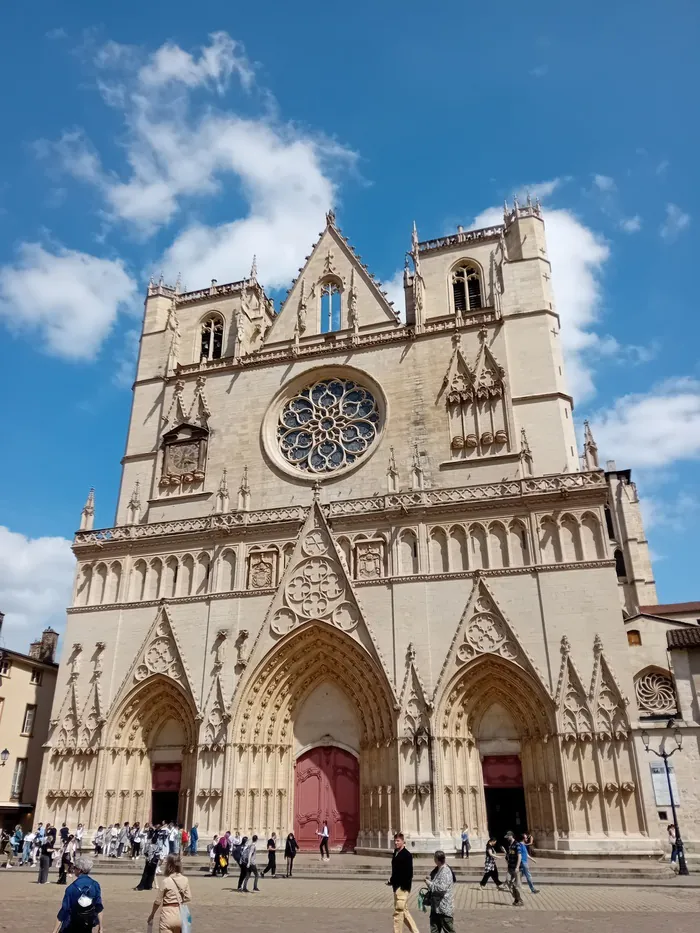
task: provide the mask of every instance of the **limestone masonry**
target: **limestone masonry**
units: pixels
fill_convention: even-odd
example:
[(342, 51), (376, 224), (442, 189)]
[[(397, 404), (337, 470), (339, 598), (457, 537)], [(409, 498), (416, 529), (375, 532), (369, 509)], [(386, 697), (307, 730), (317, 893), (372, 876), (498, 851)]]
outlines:
[(684, 746), (673, 758), (686, 846), (700, 840), (700, 646), (693, 636), (667, 647), (667, 632), (699, 632), (700, 604), (659, 607), (637, 493), (628, 470), (602, 466), (588, 425), (579, 457), (539, 203), (505, 209), (503, 225), (420, 242), (415, 230), (404, 277), (407, 309), (405, 324), (328, 213), (325, 227), (277, 315), (256, 276), (190, 293), (152, 282), (148, 291), (115, 527), (95, 531), (92, 492), (73, 544), (78, 564), (42, 775), (36, 819), (89, 825), (167, 819), (199, 824), (201, 837), (222, 831), (296, 833), (304, 848), (314, 848), (326, 819), (332, 848), (386, 848), (399, 828), (413, 849), (454, 848), (465, 825), (475, 847), (508, 829), (533, 831), (537, 847), (565, 853), (659, 853), (671, 816), (666, 781), (640, 739), (644, 728), (658, 745), (671, 716), (681, 728)]

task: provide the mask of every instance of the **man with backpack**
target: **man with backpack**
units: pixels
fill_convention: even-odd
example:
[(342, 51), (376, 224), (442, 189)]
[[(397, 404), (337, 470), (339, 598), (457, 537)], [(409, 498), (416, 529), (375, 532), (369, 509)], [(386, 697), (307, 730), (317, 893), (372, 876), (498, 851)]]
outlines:
[(66, 888), (62, 904), (53, 933), (101, 933), (102, 929), (101, 916), (103, 909), (100, 885), (88, 875), (94, 865), (91, 859), (82, 856), (75, 860), (74, 870), (77, 874), (76, 880)]

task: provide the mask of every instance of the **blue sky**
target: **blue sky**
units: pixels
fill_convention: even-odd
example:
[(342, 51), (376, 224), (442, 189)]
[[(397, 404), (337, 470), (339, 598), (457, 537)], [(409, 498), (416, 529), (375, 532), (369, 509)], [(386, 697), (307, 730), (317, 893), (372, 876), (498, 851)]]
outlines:
[(543, 198), (554, 280), (577, 418), (590, 417), (604, 457), (633, 469), (646, 510), (661, 602), (696, 598), (700, 398), (697, 300), (693, 286), (699, 210), (696, 176), (699, 7), (691, 2), (669, 2), (662, 16), (651, 2), (484, 4), (395, 2), (230, 4), (215, 0), (189, 4), (64, 4), (40, 0), (0, 11), (0, 77), (4, 138), (0, 153), (0, 357), (6, 390), (5, 453), (0, 465), (0, 608), (7, 613), (5, 639), (24, 647), (46, 621), (60, 625), (71, 582), (70, 540), (89, 486), (96, 486), (98, 526), (111, 525), (130, 404), (129, 387), (141, 305), (148, 276), (162, 268), (171, 280), (180, 271), (188, 288), (242, 277), (257, 252), (260, 278), (275, 295), (291, 280), (334, 202), (342, 229), (393, 294), (414, 218), (423, 239), (492, 217), (504, 198), (529, 187)]

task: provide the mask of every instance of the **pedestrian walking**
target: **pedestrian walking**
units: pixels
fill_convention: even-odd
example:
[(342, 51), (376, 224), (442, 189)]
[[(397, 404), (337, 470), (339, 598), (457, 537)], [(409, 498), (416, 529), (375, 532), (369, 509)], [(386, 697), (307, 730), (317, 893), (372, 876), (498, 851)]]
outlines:
[(43, 884), (47, 883), (51, 861), (54, 849), (52, 837), (46, 836), (42, 841), (40, 848), (38, 883)]
[(519, 845), (520, 849), (521, 859), (520, 872), (525, 879), (531, 892), (536, 895), (539, 891), (534, 885), (530, 872), (529, 865), (530, 861), (534, 862), (536, 861), (529, 853), (527, 843), (528, 834), (522, 834)]
[(239, 878), (237, 887), (239, 891), (242, 890), (243, 884), (246, 879), (247, 871), (247, 860), (248, 840), (248, 836), (243, 836), (240, 845), (234, 849), (234, 858), (237, 862), (240, 868)]
[(285, 845), (286, 872), (285, 877), (289, 878), (292, 877), (293, 867), (293, 863), (299, 847), (297, 842), (293, 833), (290, 832), (287, 837)]
[(73, 835), (69, 835), (65, 843), (61, 847), (59, 851), (59, 864), (57, 884), (64, 885), (67, 883), (67, 876), (71, 869), (73, 858)]
[(181, 857), (169, 854), (165, 864), (163, 885), (153, 904), (147, 923), (151, 929), (156, 912), (160, 909), (158, 933), (180, 933), (183, 929), (183, 913), (188, 920), (189, 926), (191, 895), (189, 881), (182, 873)]
[(189, 834), (185, 828), (181, 825), (180, 830), (181, 853), (184, 855), (189, 855)]
[(66, 889), (53, 933), (79, 933), (79, 931), (92, 931), (92, 933), (102, 933), (102, 921), (103, 905), (100, 884), (89, 876), (93, 863), (90, 858), (83, 856), (76, 859), (74, 867), (77, 877)]
[(268, 859), (267, 864), (261, 873), (261, 876), (265, 876), (269, 870), (272, 878), (276, 877), (276, 856), (277, 840), (276, 833), (273, 832), (267, 842), (267, 851)]
[(130, 847), (130, 826), (128, 822), (125, 822), (119, 831), (117, 845), (117, 852), (116, 857), (121, 858), (126, 852), (128, 854)]
[(108, 857), (113, 858), (117, 858), (118, 846), (118, 840), (120, 833), (120, 824), (116, 823), (110, 827), (106, 842), (108, 846), (107, 853)]
[(469, 836), (468, 827), (464, 826), (461, 835), (461, 858), (468, 858), (470, 851), (470, 841)]
[(33, 863), (32, 855), (34, 842), (36, 835), (35, 831), (31, 830), (24, 836), (22, 852), (20, 860), (20, 866), (31, 862)]
[(59, 836), (61, 845), (63, 846), (67, 843), (70, 833), (69, 829), (64, 821), (59, 832)]
[(214, 873), (215, 861), (216, 856), (215, 852), (219, 837), (216, 833), (213, 837), (212, 842), (207, 845), (207, 854), (210, 860), (210, 872), (213, 876)]
[(521, 853), (520, 845), (515, 839), (512, 833), (507, 833), (505, 838), (507, 843), (507, 852), (506, 856), (508, 876), (510, 889), (513, 896), (513, 906), (523, 906), (521, 883), (520, 879)]
[(454, 933), (454, 892), (455, 876), (452, 870), (446, 863), (445, 851), (437, 850), (434, 855), (435, 867), (424, 881), (430, 893), (430, 933)]
[(248, 882), (251, 876), (254, 875), (254, 885), (253, 892), (259, 892), (258, 884), (259, 874), (256, 862), (257, 846), (258, 836), (254, 834), (248, 847), (245, 859), (247, 870), (243, 884), (242, 891), (248, 894)]
[(198, 841), (199, 837), (198, 830), (198, 823), (194, 823), (190, 830), (190, 855), (197, 855)]
[[(320, 837), (320, 857), (322, 861), (330, 861), (329, 850), (329, 832), (327, 822), (328, 821), (324, 819), (322, 831), (316, 831), (316, 834)], [(323, 856), (325, 851), (325, 857)]]
[(671, 847), (670, 862), (670, 867), (675, 871), (677, 867), (678, 851), (676, 832), (674, 824), (668, 824), (667, 829), (668, 839)]
[(222, 877), (227, 876), (231, 849), (230, 844), (230, 832), (218, 838), (215, 848), (215, 859), (214, 868), (212, 876), (221, 875)]
[(22, 851), (24, 835), (21, 826), (17, 823), (12, 838), (12, 845), (14, 856), (20, 856)]
[(0, 853), (6, 856), (6, 861), (4, 867), (6, 869), (11, 869), (13, 866), (14, 852), (12, 842), (12, 837), (6, 832), (3, 829), (0, 833)]
[(82, 855), (82, 842), (84, 834), (84, 827), (82, 823), (77, 824), (76, 832), (74, 834), (75, 850), (76, 857)]
[(505, 886), (500, 882), (496, 860), (496, 839), (492, 837), (488, 841), (485, 850), (485, 855), (484, 874), (480, 883), (480, 888), (485, 888), (489, 879), (493, 880), (499, 891)]
[(412, 917), (407, 908), (407, 901), (411, 890), (413, 874), (413, 858), (411, 854), (405, 847), (404, 834), (399, 832), (394, 837), (395, 848), (392, 857), (392, 872), (388, 885), (392, 887), (394, 893), (393, 926), (394, 933), (402, 933), (403, 925), (407, 926), (412, 933), (418, 933), (418, 929)]

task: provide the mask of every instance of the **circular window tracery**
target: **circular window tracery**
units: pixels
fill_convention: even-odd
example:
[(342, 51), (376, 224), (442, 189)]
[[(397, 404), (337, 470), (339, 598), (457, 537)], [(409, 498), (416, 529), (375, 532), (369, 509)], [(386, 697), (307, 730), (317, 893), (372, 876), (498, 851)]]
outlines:
[(308, 474), (325, 475), (350, 466), (365, 454), (376, 441), (380, 427), (379, 407), (373, 393), (352, 379), (336, 377), (319, 380), (301, 389), (288, 399), (281, 409), (277, 429), (278, 448), (283, 458), (295, 468)]

